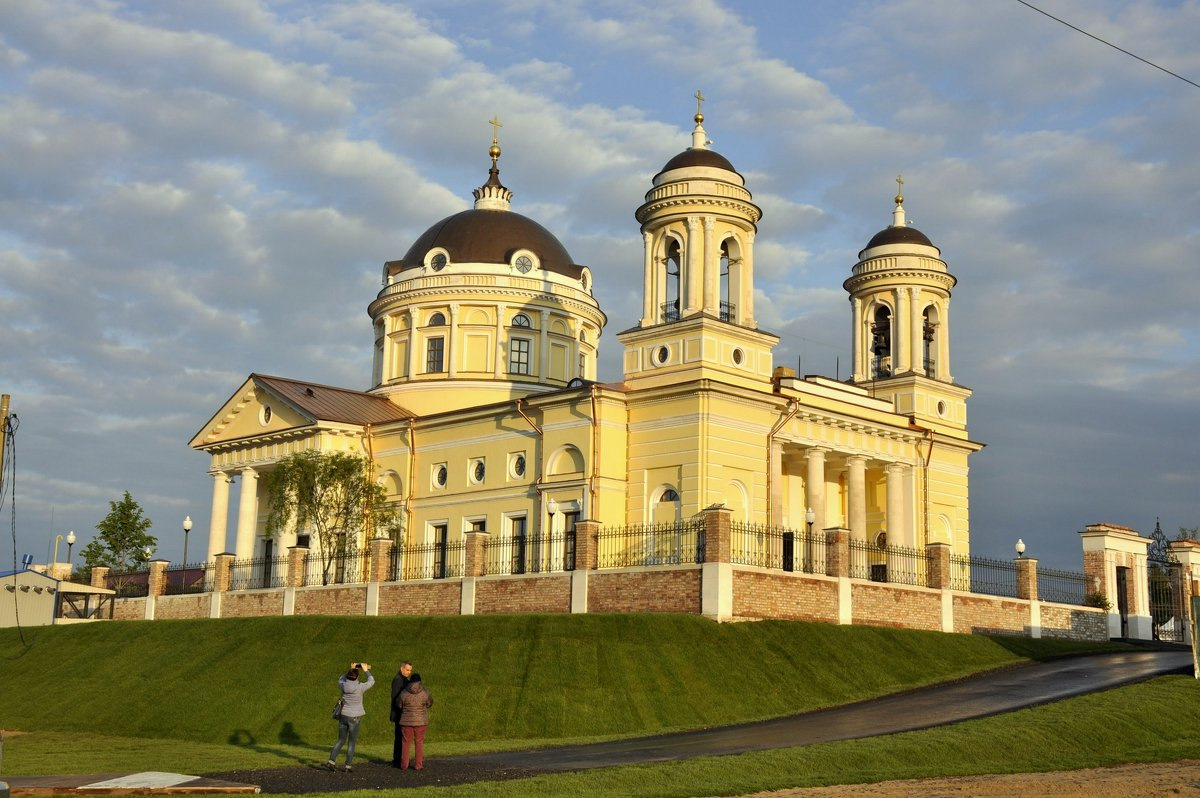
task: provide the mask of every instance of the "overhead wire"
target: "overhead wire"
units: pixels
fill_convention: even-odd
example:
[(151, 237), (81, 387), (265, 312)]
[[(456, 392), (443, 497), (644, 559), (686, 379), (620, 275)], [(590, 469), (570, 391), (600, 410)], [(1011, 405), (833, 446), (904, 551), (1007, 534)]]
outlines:
[(1195, 87), (1200, 88), (1200, 84), (1159, 65), (1076, 26), (1039, 8), (1024, 0), (1016, 0), (1021, 4), (1045, 16), (1116, 50), (1133, 58), (1183, 81)]

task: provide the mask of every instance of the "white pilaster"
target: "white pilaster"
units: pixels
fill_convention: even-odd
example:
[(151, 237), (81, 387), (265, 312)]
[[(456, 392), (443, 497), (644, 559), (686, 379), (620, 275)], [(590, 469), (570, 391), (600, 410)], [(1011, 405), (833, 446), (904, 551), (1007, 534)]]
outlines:
[(850, 296), (852, 308), (852, 380), (857, 383), (865, 381), (865, 375), (864, 366), (868, 359), (865, 355), (863, 312), (862, 300), (857, 296)]
[(894, 347), (895, 360), (893, 373), (901, 374), (917, 367), (915, 361), (919, 356), (913, 351), (914, 341), (912, 335), (913, 329), (912, 316), (915, 311), (909, 300), (909, 289), (905, 287), (899, 287), (895, 289), (894, 302), (897, 309), (896, 328), (897, 340)]
[(861, 456), (852, 456), (847, 458), (847, 471), (848, 475), (847, 484), (847, 512), (848, 516), (847, 525), (851, 532), (851, 539), (862, 541), (866, 539), (866, 491), (865, 484), (866, 458)]
[(684, 299), (681, 303), (682, 309), (682, 316), (687, 316), (701, 309), (702, 301), (702, 293), (701, 239), (699, 231), (701, 221), (696, 217), (687, 217), (687, 247), (685, 273)]
[(714, 315), (719, 315), (719, 295), (718, 284), (720, 277), (719, 258), (715, 250), (713, 238), (716, 220), (712, 217), (704, 217), (703, 222), (703, 233), (704, 249), (702, 254), (703, 264), (703, 308), (705, 312)]
[(239, 502), (235, 554), (236, 559), (241, 560), (253, 557), (257, 516), (257, 493), (258, 473), (252, 468), (244, 468), (241, 472), (241, 490)]
[(457, 374), (458, 308), (457, 303), (451, 303), (449, 307), (450, 317), (450, 330), (445, 347), (445, 357), (448, 359), (446, 364), (449, 378), (454, 378)]
[(735, 317), (740, 325), (751, 327), (756, 327), (754, 312), (754, 245), (755, 235), (752, 231), (745, 235), (742, 260), (739, 265), (739, 291), (736, 299), (737, 305)]
[(210, 517), (210, 527), (208, 547), (206, 561), (210, 563), (214, 561), (216, 555), (226, 551), (229, 490), (230, 477), (225, 471), (218, 471), (212, 475), (214, 479)]
[(653, 233), (646, 230), (643, 234), (644, 250), (644, 273), (642, 327), (651, 326), (657, 322), (657, 305), (664, 301), (660, 291), (654, 290), (657, 284), (655, 266)]
[(885, 468), (886, 488), (886, 527), (888, 535), (888, 541), (908, 547), (914, 547), (915, 543), (912, 537), (912, 529), (905, 516), (904, 507), (904, 465), (897, 463), (892, 463)]
[(828, 450), (817, 447), (807, 449), (806, 458), (807, 471), (805, 482), (807, 507), (813, 509), (815, 516), (815, 529), (824, 529), (829, 526), (826, 514), (825, 501), (825, 457)]

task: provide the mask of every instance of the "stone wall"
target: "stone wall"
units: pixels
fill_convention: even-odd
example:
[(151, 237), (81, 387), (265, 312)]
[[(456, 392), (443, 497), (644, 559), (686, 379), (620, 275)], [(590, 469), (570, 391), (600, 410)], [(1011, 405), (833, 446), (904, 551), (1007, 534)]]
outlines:
[(208, 618), (210, 614), (210, 607), (213, 594), (207, 593), (187, 594), (160, 596), (156, 599), (155, 619), (185, 619)]
[(974, 594), (960, 594), (954, 594), (953, 606), (954, 632), (970, 634), (1030, 635), (1030, 601)]
[(747, 569), (735, 570), (733, 576), (733, 613), (735, 617), (758, 619), (774, 618), (833, 623), (838, 623), (838, 585), (836, 579), (805, 574), (788, 573), (763, 569)]
[(1041, 636), (1045, 638), (1080, 640), (1103, 640), (1108, 637), (1107, 612), (1098, 608), (1082, 607), (1071, 605), (1044, 603), (1040, 607)]
[(941, 591), (924, 588), (880, 583), (855, 581), (851, 590), (852, 611), (852, 623), (857, 624), (940, 631), (942, 626)]
[(667, 612), (699, 614), (701, 610), (701, 569), (697, 566), (665, 569), (630, 569), (614, 571), (597, 571), (589, 573), (588, 592), (588, 611), (592, 613), (633, 612)]
[(460, 580), (437, 580), (432, 582), (392, 583), (380, 584), (378, 608), (380, 616), (416, 615), (456, 615), (460, 612), (462, 597), (462, 588)]
[[(283, 614), (284, 600), (284, 589), (267, 589), (265, 590), (239, 591), (229, 592), (221, 594), (221, 602), (220, 613), (221, 617), (248, 617), (277, 616)], [(320, 613), (304, 613), (308, 614), (322, 614)]]
[[(295, 589), (295, 615), (347, 615), (360, 616), (366, 614), (366, 584), (343, 586), (305, 587)], [(279, 612), (270, 614), (282, 614), (282, 604)]]
[(503, 578), (487, 577), (478, 579), (475, 584), (475, 603), (474, 610), (476, 614), (501, 613), (509, 614), (524, 613), (565, 613), (571, 611), (571, 578), (568, 572), (559, 574)]

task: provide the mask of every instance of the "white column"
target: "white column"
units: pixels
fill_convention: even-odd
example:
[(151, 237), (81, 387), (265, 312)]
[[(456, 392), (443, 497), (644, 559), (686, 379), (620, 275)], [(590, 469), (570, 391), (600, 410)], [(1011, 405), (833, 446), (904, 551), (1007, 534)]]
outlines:
[(642, 327), (651, 326), (657, 323), (658, 319), (657, 305), (664, 301), (655, 287), (657, 281), (654, 267), (655, 261), (653, 250), (653, 234), (646, 230), (643, 234), (644, 250), (644, 271)]
[(866, 458), (861, 456), (849, 456), (847, 460), (848, 477), (847, 482), (847, 504), (848, 524), (851, 534), (851, 538), (860, 541), (866, 540), (866, 489), (865, 484)]
[(711, 217), (704, 217), (703, 222), (703, 232), (704, 250), (702, 254), (703, 262), (703, 307), (704, 311), (713, 315), (719, 315), (719, 296), (718, 283), (720, 270), (713, 243), (715, 224), (715, 219)]
[(540, 321), (539, 352), (538, 356), (539, 364), (538, 382), (544, 383), (548, 381), (550, 376), (549, 346), (548, 337), (548, 329), (550, 317), (550, 312), (547, 308), (540, 311)]
[(418, 373), (419, 361), (420, 340), (417, 329), (418, 315), (413, 309), (407, 310), (408, 320), (408, 330), (409, 342), (408, 351), (407, 380), (413, 380)]
[(894, 343), (895, 361), (893, 365), (893, 373), (900, 374), (913, 369), (916, 365), (913, 361), (919, 357), (914, 348), (915, 344), (911, 334), (914, 328), (911, 322), (912, 305), (908, 302), (909, 289), (905, 287), (898, 287), (895, 292), (894, 302), (897, 309), (896, 328), (897, 339)]
[(939, 327), (936, 338), (937, 348), (937, 355), (936, 378), (948, 382), (953, 381), (950, 369), (949, 357), (950, 353), (949, 344), (949, 300), (945, 299), (939, 309)]
[(457, 315), (458, 307), (457, 303), (451, 303), (449, 307), (450, 315), (450, 330), (445, 347), (445, 356), (447, 359), (447, 366), (448, 376), (452, 378), (456, 377), (457, 371), (457, 357), (458, 323)]
[(699, 233), (700, 221), (695, 217), (687, 217), (687, 251), (685, 259), (686, 263), (684, 276), (686, 285), (682, 286), (685, 294), (684, 300), (681, 304), (682, 311), (681, 315), (686, 316), (700, 309), (702, 302), (702, 293), (701, 241)]
[(886, 528), (889, 542), (893, 542), (899, 545), (912, 547), (916, 544), (912, 537), (911, 526), (906, 521), (904, 504), (904, 465), (897, 463), (892, 463), (885, 468), (886, 484)]
[(216, 555), (226, 550), (228, 508), (230, 477), (225, 471), (218, 471), (212, 475), (214, 480), (213, 485), (210, 519), (210, 530), (206, 561), (212, 564)]
[(828, 450), (823, 448), (815, 447), (807, 450), (806, 457), (807, 469), (805, 483), (807, 507), (811, 508), (815, 515), (814, 532), (820, 532), (829, 526), (825, 508), (825, 457)]
[(738, 323), (750, 327), (756, 326), (754, 314), (754, 264), (753, 247), (755, 236), (753, 232), (746, 234), (743, 253), (739, 267), (738, 294), (737, 298), (731, 297), (731, 301), (737, 301), (735, 316)]
[(920, 289), (914, 287), (912, 291), (911, 306), (911, 334), (913, 341), (913, 370), (919, 374), (925, 374), (923, 326), (923, 314), (920, 309), (921, 301)]
[(253, 557), (257, 516), (257, 491), (258, 473), (252, 468), (244, 468), (241, 472), (241, 489), (238, 512), (235, 555), (236, 559), (247, 559)]
[(505, 318), (507, 314), (507, 305), (502, 303), (497, 306), (495, 332), (496, 339), (495, 344), (495, 358), (493, 375), (495, 379), (501, 379), (504, 375), (504, 370), (507, 365), (505, 362), (505, 343), (504, 338)]
[(864, 363), (868, 360), (865, 356), (864, 332), (862, 315), (863, 310), (861, 297), (851, 296), (850, 300), (852, 307), (852, 381), (857, 382), (865, 381)]

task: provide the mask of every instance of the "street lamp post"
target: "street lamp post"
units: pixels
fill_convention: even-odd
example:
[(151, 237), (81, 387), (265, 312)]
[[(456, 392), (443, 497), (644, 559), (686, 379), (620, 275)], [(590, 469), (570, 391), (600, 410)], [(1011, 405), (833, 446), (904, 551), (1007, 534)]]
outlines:
[(805, 521), (807, 525), (807, 532), (804, 549), (804, 568), (805, 572), (812, 572), (812, 548), (813, 544), (812, 537), (812, 528), (817, 516), (810, 506), (805, 513)]
[(66, 539), (68, 546), (68, 565), (72, 565), (72, 548), (77, 539), (73, 530), (68, 532)]
[(1015, 549), (1018, 556), (1018, 558), (1023, 558), (1023, 555), (1026, 549), (1026, 544), (1024, 544), (1023, 540), (1019, 538), (1015, 545)]
[(188, 563), (187, 559), (188, 543), (188, 535), (192, 527), (192, 522), (190, 515), (185, 517), (182, 523), (185, 539), (183, 553), (183, 565), (186, 569)]

